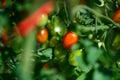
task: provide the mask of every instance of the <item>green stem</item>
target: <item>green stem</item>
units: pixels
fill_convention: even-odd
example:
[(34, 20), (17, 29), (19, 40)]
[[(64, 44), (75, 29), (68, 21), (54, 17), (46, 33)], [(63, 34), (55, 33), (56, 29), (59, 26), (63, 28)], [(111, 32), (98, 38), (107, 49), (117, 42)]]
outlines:
[(99, 30), (104, 30), (109, 29), (109, 26), (103, 25), (97, 25), (97, 28), (95, 24), (95, 26), (87, 26), (81, 25), (77, 25), (78, 29), (83, 32), (86, 32)]
[(82, 8), (88, 10), (94, 14), (98, 17), (104, 18), (105, 19), (109, 21), (117, 27), (120, 27), (120, 25), (116, 23), (111, 19), (110, 18), (103, 15), (97, 12), (89, 7), (88, 7), (84, 5), (80, 5), (78, 6), (74, 9), (73, 10), (73, 14), (74, 14), (79, 10)]
[(20, 80), (33, 80), (32, 77), (33, 75), (32, 74), (33, 70), (32, 72), (34, 65), (34, 64), (32, 60), (33, 56), (33, 53), (29, 51), (31, 50), (34, 50), (35, 46), (35, 37), (34, 39), (35, 35), (34, 37), (35, 34), (33, 30), (33, 34), (32, 32), (25, 40), (25, 44), (23, 44), (24, 48), (24, 51), (20, 54), (22, 55), (20, 59), (21, 62), (20, 63), (18, 66), (18, 71), (17, 72), (20, 78)]
[(64, 4), (64, 8), (66, 13), (67, 21), (67, 26), (69, 26), (71, 22), (71, 4), (69, 0), (63, 0), (65, 1)]

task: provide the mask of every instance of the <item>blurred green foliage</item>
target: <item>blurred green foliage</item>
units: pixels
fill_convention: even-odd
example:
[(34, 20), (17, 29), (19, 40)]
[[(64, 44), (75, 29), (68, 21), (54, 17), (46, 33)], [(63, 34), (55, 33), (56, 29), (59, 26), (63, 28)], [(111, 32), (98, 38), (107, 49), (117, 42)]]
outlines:
[[(17, 24), (35, 11), (41, 5), (49, 0), (6, 0), (6, 6), (4, 7), (0, 6), (0, 80), (120, 80), (119, 73), (120, 75), (120, 43), (119, 45), (120, 39), (120, 25), (112, 21), (111, 17), (115, 11), (119, 8), (120, 2), (119, 0), (53, 0), (55, 4), (55, 10), (48, 16), (48, 20), (44, 27), (48, 29), (49, 35), (48, 41), (42, 44), (38, 43), (35, 38), (38, 27), (32, 33), (25, 37), (18, 36), (13, 29), (17, 28)], [(64, 36), (68, 31), (72, 31), (78, 34), (79, 38), (78, 43), (72, 46), (71, 50), (67, 50), (63, 47), (62, 42)], [(8, 38), (8, 44), (6, 45), (3, 38), (2, 31), (6, 29), (6, 34)], [(78, 63), (78, 65), (71, 65), (69, 61), (69, 56), (73, 53), (71, 52), (76, 52), (72, 55), (75, 59), (72, 63)], [(81, 52), (77, 54), (78, 50), (81, 50)], [(2, 4), (1, 0), (0, 4)]]

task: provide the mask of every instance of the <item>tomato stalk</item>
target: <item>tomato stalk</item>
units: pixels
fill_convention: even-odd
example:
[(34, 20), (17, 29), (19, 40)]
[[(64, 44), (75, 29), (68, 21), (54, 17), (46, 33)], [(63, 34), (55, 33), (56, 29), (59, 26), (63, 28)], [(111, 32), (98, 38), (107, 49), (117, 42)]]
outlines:
[(39, 23), (41, 20), (42, 22), (42, 15), (45, 14), (49, 15), (53, 10), (54, 8), (54, 4), (51, 0), (50, 2), (48, 2), (43, 5), (37, 10), (32, 14), (20, 22), (17, 26), (18, 26), (18, 30), (20, 34), (20, 35), (25, 36), (29, 34), (32, 30), (34, 30)]

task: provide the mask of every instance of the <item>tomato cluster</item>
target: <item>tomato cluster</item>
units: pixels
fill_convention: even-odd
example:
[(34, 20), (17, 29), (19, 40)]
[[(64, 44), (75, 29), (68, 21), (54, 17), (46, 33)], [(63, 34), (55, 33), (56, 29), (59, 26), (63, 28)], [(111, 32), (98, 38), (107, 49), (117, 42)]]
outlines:
[[(91, 3), (95, 1), (95, 0), (90, 1), (91, 0), (82, 0), (78, 5), (75, 5), (75, 4), (80, 1), (76, 1), (76, 3), (71, 5), (67, 4), (69, 3), (69, 1), (75, 2), (71, 0), (65, 1), (60, 0), (41, 1), (41, 3), (40, 4), (35, 6), (35, 7), (40, 6), (38, 9), (32, 12), (32, 8), (30, 9), (31, 14), (27, 16), (26, 13), (24, 14), (24, 11), (27, 12), (27, 10), (22, 9), (20, 11), (22, 10), (22, 15), (18, 14), (17, 8), (21, 8), (18, 6), (20, 1), (21, 2), (23, 3), (20, 3), (26, 5), (22, 7), (27, 7), (30, 5), (29, 4), (26, 6), (28, 0), (19, 0), (21, 1), (13, 0), (12, 6), (7, 6), (7, 5), (9, 1), (5, 0), (2, 0), (2, 7), (0, 12), (8, 14), (6, 16), (10, 15), (10, 18), (14, 20), (9, 20), (9, 19), (4, 23), (4, 19), (2, 24), (0, 24), (0, 26), (2, 26), (0, 34), (0, 41), (1, 39), (0, 46), (0, 61), (3, 60), (1, 64), (3, 64), (1, 73), (2, 72), (4, 72), (4, 66), (5, 64), (5, 68), (9, 68), (10, 66), (10, 70), (5, 70), (5, 71), (9, 71), (10, 74), (14, 68), (16, 72), (15, 66), (16, 66), (17, 61), (18, 63), (18, 67), (23, 68), (21, 71), (16, 73), (20, 73), (26, 69), (25, 72), (28, 70), (32, 69), (28, 67), (30, 63), (30, 66), (33, 62), (32, 67), (34, 67), (35, 71), (32, 71), (33, 77), (34, 77), (38, 80), (39, 79), (51, 80), (56, 78), (48, 79), (43, 77), (47, 77), (47, 76), (43, 74), (50, 74), (49, 69), (54, 68), (55, 74), (57, 74), (57, 75), (57, 80), (59, 75), (58, 74), (62, 74), (66, 79), (59, 79), (60, 80), (76, 80), (75, 76), (80, 78), (77, 78), (81, 80), (81, 74), (86, 79), (87, 79), (92, 75), (92, 79), (95, 75), (96, 76), (100, 77), (104, 72), (102, 67), (106, 68), (107, 69), (112, 68), (115, 66), (110, 64), (113, 63), (118, 64), (116, 65), (120, 68), (120, 54), (119, 56), (120, 47), (119, 42), (120, 44), (120, 28), (116, 25), (120, 23), (120, 9), (119, 9), (115, 12), (113, 12), (112, 20), (108, 18), (109, 14), (106, 13), (113, 10), (112, 9), (108, 10), (107, 9), (109, 6), (107, 2), (102, 0), (96, 1), (97, 5), (92, 9), (92, 5)], [(11, 16), (12, 15), (18, 15), (22, 18), (21, 16), (25, 15), (26, 18), (20, 21), (19, 22), (19, 18), (16, 22), (15, 16)], [(99, 5), (102, 8), (104, 5), (105, 9), (105, 15), (101, 13), (104, 9), (101, 9), (100, 10), (100, 12), (96, 12)], [(6, 9), (9, 7), (14, 7), (15, 4), (15, 10), (10, 8), (11, 9)], [(27, 67), (29, 68), (28, 69), (23, 67), (21, 65), (28, 65)], [(12, 24), (8, 30), (7, 28), (9, 24)], [(36, 3), (40, 0), (34, 0)], [(91, 8), (90, 6), (90, 9), (88, 3), (90, 2)], [(47, 71), (48, 72), (43, 71), (42, 73), (42, 69)], [(42, 2), (46, 2), (42, 5), (39, 5), (43, 3)], [(89, 75), (89, 73), (93, 73), (94, 74)], [(33, 0), (30, 0), (30, 2), (33, 2)], [(82, 7), (81, 4), (85, 4)], [(111, 56), (109, 57), (108, 54), (110, 54)], [(97, 6), (95, 10), (93, 9)], [(5, 21), (6, 19), (8, 17), (5, 17)], [(8, 24), (4, 25), (6, 22)], [(105, 74), (109, 75), (107, 74), (105, 70)], [(9, 12), (10, 11), (9, 15), (7, 12)], [(25, 43), (26, 44), (21, 44), (21, 43)], [(101, 3), (101, 5), (99, 4), (97, 3)], [(107, 54), (103, 54), (105, 53), (109, 53)], [(41, 75), (43, 76), (41, 79)], [(12, 31), (10, 30), (9, 29), (12, 29)], [(72, 75), (73, 79), (71, 77)], [(101, 20), (104, 19), (106, 20)], [(105, 23), (108, 22), (107, 24)], [(97, 73), (98, 75), (95, 74)], [(102, 77), (101, 80), (103, 79)]]
[[(45, 49), (51, 47), (54, 49), (54, 52), (53, 52), (55, 59), (60, 60), (62, 59), (63, 60), (67, 54), (68, 53), (70, 53), (69, 57), (70, 56), (68, 60), (70, 64), (70, 65), (74, 66), (78, 66), (78, 64), (75, 59), (77, 55), (78, 57), (80, 57), (79, 54), (80, 56), (81, 52), (80, 50), (71, 53), (72, 52), (68, 52), (72, 49), (73, 45), (77, 44), (79, 39), (78, 34), (74, 31), (68, 30), (68, 27), (65, 27), (62, 22), (58, 16), (52, 15), (51, 16), (47, 15), (43, 16), (41, 22), (39, 23), (44, 23), (42, 25), (40, 24), (38, 28), (37, 27), (36, 40), (39, 43), (37, 44), (41, 44), (41, 49)], [(43, 48), (44, 45), (48, 45), (47, 46)], [(45, 16), (48, 16), (47, 19)], [(52, 18), (50, 17), (52, 16)], [(53, 19), (54, 17), (54, 21)]]
[[(64, 36), (62, 40), (62, 45), (63, 43), (64, 48), (69, 49), (67, 50), (71, 49), (72, 46), (78, 42), (78, 35), (74, 32), (70, 32), (72, 31), (68, 32), (64, 35)], [(45, 43), (48, 39), (48, 34), (49, 36), (48, 31), (45, 27), (44, 29), (38, 31), (36, 37), (37, 41), (40, 43)], [(54, 44), (54, 43), (53, 42), (53, 44)]]

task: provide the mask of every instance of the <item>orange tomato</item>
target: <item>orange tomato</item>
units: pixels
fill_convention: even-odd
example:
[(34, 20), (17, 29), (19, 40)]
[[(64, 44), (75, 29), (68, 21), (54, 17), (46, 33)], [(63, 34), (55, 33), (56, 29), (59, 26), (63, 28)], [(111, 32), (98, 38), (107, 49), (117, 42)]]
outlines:
[(76, 33), (72, 32), (70, 32), (66, 33), (66, 35), (64, 37), (62, 42), (64, 47), (67, 49), (70, 49), (72, 46), (73, 45), (77, 43), (78, 41), (78, 35)]
[(43, 43), (47, 41), (48, 37), (48, 32), (46, 28), (43, 29), (37, 32), (37, 37), (36, 35), (37, 40), (39, 43)]
[(113, 14), (112, 19), (112, 20), (116, 22), (116, 23), (120, 23), (120, 9), (119, 9)]

